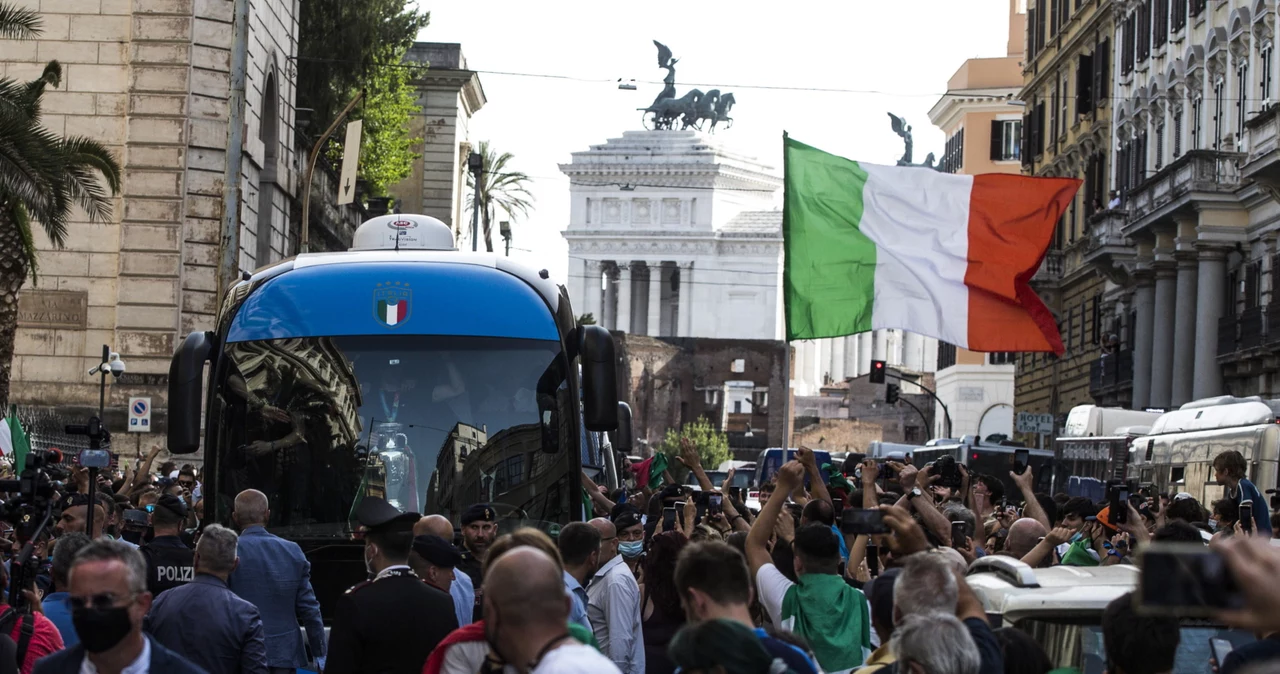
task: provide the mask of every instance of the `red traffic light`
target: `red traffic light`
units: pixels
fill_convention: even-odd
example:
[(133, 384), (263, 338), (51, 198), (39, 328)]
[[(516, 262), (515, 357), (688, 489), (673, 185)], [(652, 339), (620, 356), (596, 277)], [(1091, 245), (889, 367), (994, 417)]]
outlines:
[(886, 367), (886, 362), (883, 360), (873, 360), (871, 363), (871, 369), (869, 375), (870, 383), (885, 383)]

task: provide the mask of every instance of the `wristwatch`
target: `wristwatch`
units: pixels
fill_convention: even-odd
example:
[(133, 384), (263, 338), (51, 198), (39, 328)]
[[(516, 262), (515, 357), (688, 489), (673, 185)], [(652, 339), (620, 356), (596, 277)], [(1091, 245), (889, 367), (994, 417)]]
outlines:
[(909, 498), (911, 498), (923, 496), (923, 491), (918, 487), (914, 487), (909, 494)]

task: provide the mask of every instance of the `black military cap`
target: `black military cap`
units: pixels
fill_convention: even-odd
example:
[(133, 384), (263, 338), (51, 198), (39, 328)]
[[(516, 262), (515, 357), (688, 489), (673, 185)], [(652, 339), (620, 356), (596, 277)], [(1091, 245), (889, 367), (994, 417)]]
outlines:
[(420, 518), (420, 514), (411, 512), (405, 514), (385, 500), (378, 497), (368, 496), (363, 499), (356, 511), (356, 518), (359, 524), (363, 525), (368, 532), (387, 533), (412, 531), (413, 526)]
[(610, 519), (618, 530), (626, 529), (641, 523), (643, 519), (642, 514), (637, 508), (628, 504), (621, 504), (613, 509)]
[(497, 518), (496, 511), (488, 504), (474, 504), (467, 509), (463, 514), (461, 518), (461, 525), (466, 526), (476, 521), (495, 522)]
[(81, 506), (88, 506), (89, 500), (87, 494), (75, 493), (67, 493), (59, 502), (59, 509), (64, 511), (71, 508)]
[(454, 568), (462, 561), (461, 553), (452, 544), (441, 537), (429, 534), (416, 536), (413, 540), (411, 549), (432, 565), (443, 568)]
[(185, 502), (179, 497), (169, 494), (162, 494), (156, 502), (156, 507), (163, 508), (180, 517), (185, 518), (187, 515), (187, 507)]

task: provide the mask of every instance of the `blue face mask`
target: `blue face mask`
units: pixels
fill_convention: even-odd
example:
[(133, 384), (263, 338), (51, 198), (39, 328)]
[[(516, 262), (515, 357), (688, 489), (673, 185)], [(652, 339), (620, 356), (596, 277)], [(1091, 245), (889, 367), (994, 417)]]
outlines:
[(644, 550), (644, 545), (643, 541), (628, 541), (619, 543), (619, 552), (625, 559), (633, 559), (642, 555)]

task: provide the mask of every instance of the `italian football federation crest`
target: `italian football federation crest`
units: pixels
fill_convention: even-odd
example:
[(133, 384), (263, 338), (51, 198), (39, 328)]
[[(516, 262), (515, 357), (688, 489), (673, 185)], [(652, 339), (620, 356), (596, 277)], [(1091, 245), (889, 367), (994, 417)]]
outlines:
[(396, 282), (378, 283), (373, 294), (375, 319), (390, 328), (395, 328), (407, 321), (410, 315), (411, 307), (412, 291), (407, 283)]

